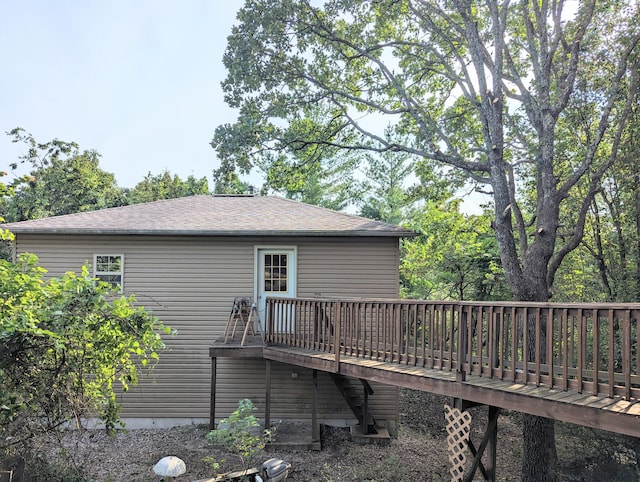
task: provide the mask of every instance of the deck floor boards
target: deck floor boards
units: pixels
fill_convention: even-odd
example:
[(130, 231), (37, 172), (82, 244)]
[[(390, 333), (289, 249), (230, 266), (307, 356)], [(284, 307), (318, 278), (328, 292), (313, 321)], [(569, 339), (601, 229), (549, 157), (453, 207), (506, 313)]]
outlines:
[[(488, 376), (466, 375), (466, 381), (458, 380), (455, 370), (422, 367), (416, 364), (371, 358), (362, 358), (341, 353), (339, 357), (339, 373), (388, 384), (446, 395), (484, 404), (593, 427), (633, 436), (640, 437), (640, 403), (634, 399), (630, 401), (571, 390), (564, 391), (559, 388), (550, 388), (530, 382), (526, 384), (499, 380)], [(270, 346), (264, 348), (264, 358), (318, 369), (336, 371), (336, 354), (315, 351), (300, 347)]]

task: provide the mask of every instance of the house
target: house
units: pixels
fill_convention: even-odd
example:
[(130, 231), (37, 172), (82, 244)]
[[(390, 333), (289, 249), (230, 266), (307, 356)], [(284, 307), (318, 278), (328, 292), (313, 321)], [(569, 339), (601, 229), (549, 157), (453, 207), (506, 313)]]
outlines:
[[(211, 394), (211, 345), (224, 334), (236, 296), (252, 298), (256, 303), (255, 331), (260, 333), (267, 296), (290, 297), (359, 297), (398, 298), (399, 239), (415, 234), (403, 228), (277, 197), (248, 195), (220, 196), (201, 195), (8, 224), (4, 226), (15, 233), (15, 253), (34, 252), (51, 277), (78, 270), (88, 260), (96, 277), (119, 285), (125, 294), (136, 294), (137, 300), (178, 333), (166, 339), (167, 349), (160, 354), (160, 361), (149, 378), (142, 377), (138, 387), (122, 396), (122, 415), (128, 427), (163, 426), (209, 421)], [(220, 419), (235, 410), (239, 399), (250, 398), (258, 408), (265, 406), (265, 361), (259, 358), (221, 359), (217, 361), (215, 415)], [(312, 372), (282, 363), (270, 364), (271, 419), (308, 420), (310, 416)], [(325, 372), (317, 377), (317, 421), (330, 424), (352, 424), (355, 419), (333, 380)], [(393, 430), (398, 419), (398, 388), (372, 383), (374, 393), (369, 400), (371, 413)]]

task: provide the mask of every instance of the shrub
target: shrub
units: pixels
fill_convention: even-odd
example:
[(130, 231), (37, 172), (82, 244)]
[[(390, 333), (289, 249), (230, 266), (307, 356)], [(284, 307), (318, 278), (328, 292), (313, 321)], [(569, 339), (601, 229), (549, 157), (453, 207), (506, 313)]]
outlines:
[(224, 448), (239, 457), (241, 461), (243, 469), (247, 469), (257, 456), (271, 439), (272, 434), (272, 430), (259, 430), (260, 425), (258, 420), (253, 414), (255, 408), (250, 399), (243, 399), (238, 402), (238, 408), (232, 413), (228, 419), (224, 419), (219, 422), (217, 429), (211, 431), (206, 435), (206, 439), (213, 444)]

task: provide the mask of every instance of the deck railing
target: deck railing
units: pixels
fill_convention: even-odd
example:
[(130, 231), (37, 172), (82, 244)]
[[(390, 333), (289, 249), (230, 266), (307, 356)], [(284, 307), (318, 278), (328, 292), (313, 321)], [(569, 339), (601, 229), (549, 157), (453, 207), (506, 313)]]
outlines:
[(491, 302), (451, 302), (400, 300), (357, 300), (268, 298), (266, 344), (290, 346), (334, 354), (337, 372), (342, 355), (431, 369), (454, 371), (463, 379), (467, 376), (479, 376), (520, 383), (566, 390), (570, 389), (592, 395), (640, 399), (640, 332), (638, 328), (640, 304), (578, 304)]

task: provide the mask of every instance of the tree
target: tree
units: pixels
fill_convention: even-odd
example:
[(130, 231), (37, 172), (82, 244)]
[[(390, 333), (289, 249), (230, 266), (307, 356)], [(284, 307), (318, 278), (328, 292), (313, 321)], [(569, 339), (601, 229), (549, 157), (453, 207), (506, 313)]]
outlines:
[[(273, 192), (283, 194), (288, 198), (315, 205), (338, 210), (344, 209), (350, 203), (357, 204), (361, 197), (362, 183), (356, 180), (354, 175), (363, 156), (356, 152), (345, 152), (333, 146), (313, 144), (307, 145), (298, 141), (312, 135), (323, 128), (317, 121), (324, 113), (319, 105), (310, 105), (305, 107), (305, 116), (290, 122), (290, 136), (295, 141), (295, 147), (275, 152), (263, 149), (259, 160), (253, 166), (264, 174), (265, 182), (261, 189), (263, 193)], [(214, 171), (214, 180), (233, 179), (238, 174), (224, 161), (218, 169)], [(248, 173), (249, 169), (241, 169), (242, 172)], [(322, 135), (332, 135), (326, 132)]]
[(353, 178), (354, 163), (328, 157), (323, 159), (305, 161), (296, 159), (292, 160), (281, 159), (264, 167), (266, 174), (266, 181), (262, 188), (264, 192), (272, 191), (276, 193), (283, 193), (285, 197), (306, 203), (336, 210), (341, 210), (351, 203), (357, 203), (362, 189), (360, 183)]
[[(586, 232), (580, 247), (585, 257), (590, 258), (594, 279), (598, 280), (603, 301), (636, 301), (640, 296), (640, 170), (638, 166), (639, 145), (637, 140), (640, 129), (639, 108), (637, 102), (630, 110), (627, 128), (619, 132), (619, 136), (609, 141), (607, 148), (608, 155), (616, 157), (615, 168), (608, 173), (590, 208)], [(639, 89), (637, 72), (635, 73), (630, 89)]]
[[(430, 204), (443, 206), (453, 197), (456, 190), (463, 184), (450, 170), (432, 160), (402, 152), (390, 150), (379, 153), (369, 153), (364, 156), (366, 162), (364, 166), (365, 180), (363, 190), (367, 194), (361, 203), (360, 214), (364, 216), (395, 224), (399, 224), (409, 218), (413, 219), (412, 206), (419, 204), (423, 205)], [(385, 136), (389, 142), (394, 134), (392, 129), (386, 129)], [(395, 143), (405, 143), (406, 139), (395, 139)]]
[[(548, 301), (560, 263), (581, 244), (587, 213), (604, 176), (615, 160), (599, 150), (604, 137), (622, 130), (636, 95), (631, 91), (629, 62), (637, 59), (639, 32), (637, 6), (620, 2), (581, 1), (575, 13), (564, 12), (562, 1), (378, 0), (327, 0), (323, 6), (309, 0), (247, 0), (238, 14), (239, 23), (233, 29), (224, 58), (229, 75), (223, 84), (227, 103), (239, 111), (237, 123), (217, 127), (212, 144), (226, 169), (248, 169), (263, 153), (324, 144), (349, 151), (404, 152), (447, 165), (490, 194), (493, 202), (493, 227), (506, 280), (515, 299), (527, 301)], [(545, 418), (524, 416), (523, 480), (554, 480), (556, 458), (553, 423)], [(590, 97), (589, 137), (574, 137), (571, 150), (561, 153), (560, 122), (567, 114), (571, 102), (583, 95)], [(319, 127), (299, 138), (292, 127), (310, 105), (322, 105), (325, 114)], [(590, 83), (583, 81), (582, 71), (596, 59), (602, 61), (598, 72), (607, 88), (590, 96)], [(406, 141), (388, 140), (378, 126), (381, 118), (394, 125)], [(561, 232), (561, 212), (573, 214), (568, 230)], [(567, 204), (575, 204), (575, 209), (563, 209)], [(530, 191), (525, 199), (522, 188)]]
[(84, 266), (80, 275), (69, 273), (57, 278), (45, 279), (45, 270), (37, 265), (37, 257), (24, 253), (16, 264), (0, 259), (0, 397), (0, 455), (16, 453), (33, 437), (59, 429), (66, 423), (80, 421), (83, 417), (98, 416), (110, 432), (119, 421), (119, 405), (116, 398), (116, 384), (126, 390), (137, 384), (140, 370), (151, 367), (163, 345), (159, 330), (169, 332), (159, 321), (143, 308), (134, 306), (135, 298), (116, 295), (108, 283), (96, 281), (89, 276), (89, 266)]
[(7, 133), (13, 137), (13, 143), (24, 143), (27, 147), (27, 152), (11, 167), (16, 169), (20, 163), (32, 166), (27, 182), (16, 188), (13, 196), (3, 201), (3, 209), (7, 221), (19, 221), (93, 210), (124, 204), (123, 192), (117, 185), (114, 175), (99, 168), (100, 155), (95, 151), (80, 151), (77, 143), (61, 141), (57, 139), (46, 143), (39, 143), (21, 128), (17, 128)]
[(229, 172), (219, 177), (215, 178), (214, 193), (217, 194), (246, 194), (254, 190), (248, 183), (241, 181), (236, 172)]
[(365, 172), (366, 177), (365, 190), (368, 194), (364, 200), (359, 213), (363, 216), (399, 225), (404, 217), (403, 210), (410, 206), (407, 181), (414, 167), (407, 154), (387, 152), (379, 155), (368, 155), (368, 166)]
[[(10, 260), (11, 255), (11, 251), (9, 243), (14, 239), (13, 234), (9, 231), (1, 227), (0, 228), (0, 260)], [(0, 206), (2, 206), (5, 199), (7, 199), (14, 194), (15, 186), (20, 184), (25, 179), (17, 179), (9, 185), (1, 180), (8, 174), (5, 172), (0, 170)], [(0, 210), (0, 224), (4, 223), (5, 219)]]
[(171, 175), (169, 171), (165, 170), (162, 174), (153, 175), (150, 171), (143, 180), (140, 182), (127, 194), (127, 200), (130, 204), (134, 204), (165, 199), (170, 199), (195, 195), (200, 194), (209, 194), (208, 180), (205, 177), (198, 179), (191, 175), (184, 181), (177, 175)]
[(411, 298), (447, 300), (445, 299), (488, 301), (505, 299), (508, 295), (508, 291), (501, 268), (496, 240), (490, 229), (490, 218), (485, 215), (466, 215), (459, 212), (460, 200), (440, 203), (428, 202), (426, 206), (414, 212), (408, 226), (413, 230), (422, 234), (414, 238), (403, 241), (400, 271), (404, 294)]
[[(159, 333), (171, 331), (149, 312), (136, 304), (133, 296), (123, 297), (113, 290), (110, 284), (91, 279), (88, 266), (83, 266), (80, 276), (70, 272), (58, 278), (46, 278), (46, 270), (38, 266), (36, 255), (22, 254), (15, 263), (6, 255), (0, 261), (0, 395), (0, 459), (15, 454), (21, 456), (32, 438), (61, 429), (67, 423), (79, 423), (83, 417), (98, 416), (110, 433), (119, 422), (119, 405), (116, 398), (117, 385), (124, 391), (137, 384), (141, 372), (152, 367), (158, 359), (158, 352), (165, 346)], [(74, 182), (79, 174), (101, 174), (97, 168), (97, 157), (90, 153), (78, 154), (76, 145), (55, 140), (46, 144), (37, 144), (32, 137), (18, 129), (14, 131), (16, 141), (25, 141), (31, 146), (23, 161), (31, 163), (35, 168), (32, 174), (17, 178), (8, 185), (1, 180), (8, 173), (0, 172), (0, 199), (3, 207), (28, 206), (13, 202), (15, 197), (32, 190), (18, 201), (25, 201), (43, 187), (32, 178), (40, 173), (48, 181), (43, 184), (62, 189), (59, 195), (72, 196), (74, 191), (66, 189), (62, 180), (66, 172), (68, 182)], [(54, 204), (34, 204), (34, 210), (51, 208), (70, 209), (74, 200), (60, 200)], [(0, 242), (13, 240), (13, 233), (0, 227)], [(81, 200), (89, 198), (80, 192)]]

